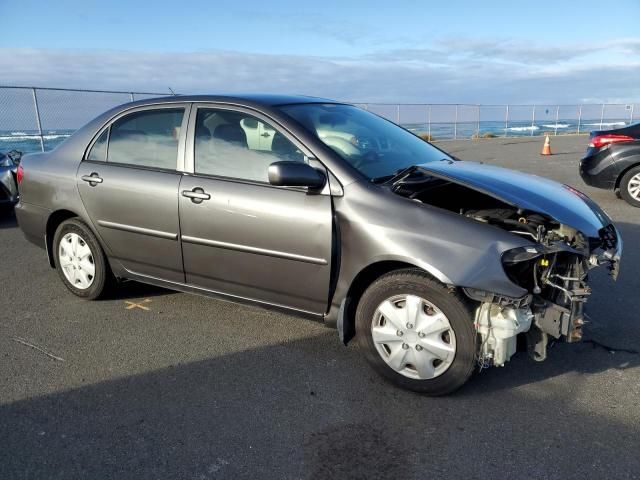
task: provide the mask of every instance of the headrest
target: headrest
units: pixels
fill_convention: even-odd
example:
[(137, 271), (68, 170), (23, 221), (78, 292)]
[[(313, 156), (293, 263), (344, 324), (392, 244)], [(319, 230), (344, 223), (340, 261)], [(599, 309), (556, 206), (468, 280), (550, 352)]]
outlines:
[(239, 124), (221, 124), (216, 127), (213, 134), (213, 138), (225, 141), (234, 144), (240, 145), (246, 147), (248, 146), (246, 134), (242, 128)]

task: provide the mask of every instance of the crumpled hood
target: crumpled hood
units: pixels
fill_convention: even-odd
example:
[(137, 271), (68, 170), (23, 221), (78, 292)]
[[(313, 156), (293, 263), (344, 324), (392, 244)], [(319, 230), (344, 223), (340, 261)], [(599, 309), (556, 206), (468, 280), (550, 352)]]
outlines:
[(573, 227), (589, 237), (599, 238), (599, 230), (611, 223), (611, 219), (597, 204), (584, 194), (573, 188), (542, 177), (500, 167), (469, 161), (454, 161), (444, 160), (420, 165), (420, 168), (432, 175), (458, 183), (485, 193), (514, 206), (546, 215), (563, 224)]

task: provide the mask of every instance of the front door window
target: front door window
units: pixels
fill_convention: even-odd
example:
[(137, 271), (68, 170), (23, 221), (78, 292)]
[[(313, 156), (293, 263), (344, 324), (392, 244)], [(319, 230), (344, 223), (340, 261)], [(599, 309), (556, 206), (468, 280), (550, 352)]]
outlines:
[(271, 163), (284, 160), (305, 162), (304, 155), (289, 139), (262, 120), (245, 113), (223, 110), (200, 108), (197, 113), (195, 130), (194, 165), (195, 173), (264, 183), (268, 183), (268, 168)]

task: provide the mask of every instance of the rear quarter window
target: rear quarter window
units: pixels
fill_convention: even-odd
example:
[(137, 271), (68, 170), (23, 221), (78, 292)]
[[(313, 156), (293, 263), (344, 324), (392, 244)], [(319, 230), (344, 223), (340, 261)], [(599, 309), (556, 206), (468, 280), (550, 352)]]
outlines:
[(87, 157), (87, 160), (98, 161), (106, 161), (107, 146), (108, 140), (109, 130), (107, 127), (102, 133), (93, 145)]

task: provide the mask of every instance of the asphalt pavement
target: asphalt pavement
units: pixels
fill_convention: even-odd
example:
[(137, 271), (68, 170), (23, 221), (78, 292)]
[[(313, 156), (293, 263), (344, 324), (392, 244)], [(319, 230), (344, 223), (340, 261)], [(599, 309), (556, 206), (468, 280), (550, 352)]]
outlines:
[(603, 270), (591, 274), (594, 291), (586, 309), (591, 319), (584, 344), (555, 344), (545, 363), (536, 363), (520, 352), (504, 367), (485, 370), (450, 397), (430, 398), (397, 389), (381, 380), (365, 363), (354, 346), (343, 347), (334, 331), (314, 322), (267, 311), (132, 283), (123, 284), (109, 300), (86, 302), (70, 294), (47, 263), (44, 252), (24, 241), (12, 215), (3, 214), (0, 223), (0, 479), (114, 478), (161, 479), (268, 478), (534, 478), (539, 479), (640, 478), (640, 322), (638, 317), (640, 212), (608, 192), (588, 188), (578, 178), (577, 163), (587, 144), (584, 136), (552, 138), (553, 157), (540, 157), (541, 138), (441, 142), (439, 146), (459, 157), (520, 169), (567, 183), (592, 196), (615, 220), (626, 242), (619, 282), (612, 282)]

